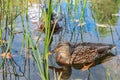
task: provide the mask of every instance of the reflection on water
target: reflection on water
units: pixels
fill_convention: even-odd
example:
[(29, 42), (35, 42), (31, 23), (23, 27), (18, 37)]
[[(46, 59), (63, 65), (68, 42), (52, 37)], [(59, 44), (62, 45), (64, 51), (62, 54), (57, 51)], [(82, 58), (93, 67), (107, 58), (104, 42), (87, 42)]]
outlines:
[(116, 25), (116, 24), (118, 17), (112, 16), (112, 14), (114, 14), (118, 13), (119, 9), (119, 5), (120, 5), (118, 0), (115, 1), (111, 0), (107, 0), (99, 1), (101, 0), (95, 1), (97, 0), (92, 0), (91, 4), (92, 2), (92, 6), (91, 6), (93, 11), (95, 12), (93, 13), (97, 15), (94, 15), (96, 20), (97, 20), (97, 23), (107, 24)]
[(1, 68), (0, 73), (1, 80), (31, 80), (35, 79), (36, 80), (40, 80), (40, 77), (38, 75), (38, 70), (36, 69), (35, 62), (33, 60), (33, 58), (32, 58), (30, 53), (26, 53), (26, 55), (21, 55), (17, 52), (14, 54), (13, 52), (14, 56), (13, 54), (11, 58), (5, 58), (3, 67)]
[(98, 27), (98, 32), (99, 30), (100, 37), (106, 37), (110, 35), (111, 33), (110, 29), (107, 27)]
[[(120, 79), (120, 58), (119, 54), (120, 50), (120, 17), (112, 16), (112, 14), (117, 14), (119, 11), (119, 4), (120, 4), (119, 0), (103, 0), (103, 3), (101, 0), (95, 1), (97, 0), (92, 0), (88, 2), (87, 2), (84, 14), (84, 18), (82, 23), (80, 19), (82, 15), (81, 13), (82, 9), (82, 2), (77, 3), (77, 6), (75, 6), (75, 1), (74, 4), (68, 5), (66, 2), (62, 2), (60, 8), (60, 12), (63, 17), (62, 21), (58, 23), (63, 27), (63, 31), (61, 31), (58, 35), (54, 35), (53, 38), (54, 38), (51, 47), (52, 50), (56, 45), (58, 43), (61, 41), (81, 42), (83, 39), (84, 43), (85, 41), (90, 42), (96, 42), (116, 44), (117, 48), (116, 50), (111, 53), (116, 54), (116, 56), (112, 55), (108, 55), (94, 62), (96, 63), (87, 70), (85, 71), (80, 70), (82, 69), (81, 65), (75, 65), (67, 67), (62, 68), (58, 68), (61, 67), (57, 65), (53, 55), (50, 59), (50, 63), (48, 64), (54, 64), (54, 66), (50, 67), (50, 76), (51, 80), (53, 80), (55, 74), (54, 72), (54, 68), (61, 76), (61, 78), (73, 80), (75, 79), (82, 80), (104, 80), (109, 79), (113, 80), (116, 79)], [(1, 71), (0, 75), (0, 79), (7, 80), (40, 80), (39, 71), (38, 73), (37, 67), (34, 60), (32, 56), (28, 56), (33, 52), (25, 48), (25, 51), (21, 51), (22, 41), (23, 34), (21, 33), (17, 33), (14, 37), (15, 40), (13, 41), (12, 48), (13, 48), (12, 53), (14, 55), (12, 58), (3, 60), (5, 61), (4, 65), (0, 70)], [(36, 4), (31, 5), (33, 6), (29, 6), (28, 10), (29, 18), (31, 22), (28, 23), (32, 26), (30, 26), (30, 30), (33, 32), (34, 31), (34, 27), (32, 27), (37, 25), (34, 22), (38, 24), (37, 27), (39, 26), (41, 16), (43, 17), (41, 13), (42, 12), (41, 7), (43, 8), (43, 6)], [(43, 42), (44, 40), (40, 40), (39, 43), (39, 47), (40, 51), (43, 51)], [(38, 35), (38, 33), (31, 33), (32, 37), (34, 37), (34, 35)], [(1, 50), (0, 48), (1, 53), (5, 51), (2, 47)], [(59, 4), (55, 9), (56, 13), (58, 9)], [(44, 35), (43, 33), (41, 37), (43, 39)], [(4, 47), (8, 46), (4, 43)], [(23, 24), (18, 24), (19, 27)], [(2, 58), (0, 58), (0, 61), (2, 61)], [(105, 27), (103, 27), (99, 26), (101, 25)], [(19, 22), (19, 17), (18, 20)], [(69, 9), (68, 8), (69, 5)]]
[(42, 11), (43, 5), (39, 4), (31, 4), (33, 5), (28, 4), (29, 8), (28, 6), (28, 14), (31, 21), (31, 22), (35, 23), (33, 22), (39, 22), (40, 18), (42, 14)]

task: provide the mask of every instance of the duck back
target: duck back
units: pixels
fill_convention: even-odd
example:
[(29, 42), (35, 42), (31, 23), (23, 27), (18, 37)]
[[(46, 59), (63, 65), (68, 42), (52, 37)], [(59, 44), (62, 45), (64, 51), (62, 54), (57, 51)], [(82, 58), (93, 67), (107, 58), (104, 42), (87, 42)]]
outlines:
[(84, 43), (79, 43), (71, 46), (75, 48), (74, 49), (71, 56), (70, 64), (80, 64), (93, 62), (95, 60), (107, 54), (111, 51), (111, 49), (115, 48), (115, 45), (107, 44), (100, 43), (96, 43), (82, 42)]

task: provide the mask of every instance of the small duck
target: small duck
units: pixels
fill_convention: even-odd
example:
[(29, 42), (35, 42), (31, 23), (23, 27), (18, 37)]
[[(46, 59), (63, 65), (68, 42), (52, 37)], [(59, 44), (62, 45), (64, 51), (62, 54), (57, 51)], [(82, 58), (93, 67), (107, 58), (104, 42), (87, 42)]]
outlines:
[[(58, 22), (54, 21), (56, 20), (51, 20), (50, 29), (50, 35), (53, 30), (53, 34), (59, 34), (59, 33), (62, 29), (63, 28), (59, 26)], [(43, 19), (39, 27), (40, 31), (45, 33), (45, 23)]]
[[(51, 20), (50, 29), (50, 33), (51, 39), (49, 44), (50, 46), (53, 40), (53, 35), (55, 34), (59, 34), (60, 31), (62, 31), (62, 27), (59, 26), (58, 22), (54, 21), (56, 20)], [(45, 33), (45, 24), (44, 20), (43, 20), (40, 25), (39, 28), (40, 31), (44, 33)], [(52, 35), (52, 36), (51, 37), (51, 35)]]
[[(55, 16), (56, 18), (56, 14), (54, 13), (52, 13), (51, 16), (50, 29), (50, 33), (51, 39), (49, 44), (50, 46), (53, 40), (53, 35), (55, 34), (59, 34), (60, 32), (60, 30), (61, 32), (63, 28), (59, 25), (58, 20), (57, 22)], [(44, 33), (45, 33), (45, 29), (46, 31), (45, 26), (45, 22), (43, 18), (39, 27), (39, 30)]]
[[(50, 30), (50, 35), (53, 30), (53, 34), (60, 34), (58, 33), (62, 30), (62, 26), (61, 28), (59, 24), (57, 20), (56, 22), (56, 13), (54, 11), (51, 15), (51, 19)], [(40, 31), (44, 32), (45, 34), (45, 22), (43, 18), (39, 27)], [(47, 12), (48, 12), (47, 8), (46, 11)]]
[[(57, 53), (56, 56), (56, 61), (58, 64), (58, 65), (62, 66), (67, 65), (71, 65), (84, 64), (88, 64), (95, 61), (95, 60), (100, 58), (104, 56), (110, 52), (114, 47), (115, 49), (115, 45), (108, 44), (98, 43), (91, 43), (87, 42), (79, 43), (71, 44), (68, 42), (62, 42), (58, 43), (58, 44), (53, 51), (49, 52), (52, 54), (53, 53)], [(93, 65), (94, 64), (90, 64), (89, 67)]]

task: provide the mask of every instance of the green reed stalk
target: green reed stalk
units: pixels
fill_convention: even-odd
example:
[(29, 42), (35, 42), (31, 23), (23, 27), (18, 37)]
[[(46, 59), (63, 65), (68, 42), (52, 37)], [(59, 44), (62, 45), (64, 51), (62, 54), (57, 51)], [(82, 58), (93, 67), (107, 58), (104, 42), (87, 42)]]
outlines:
[(115, 74), (113, 80), (118, 80), (118, 77), (116, 73)]
[(50, 27), (51, 13), (52, 13), (51, 8), (51, 0), (49, 0), (48, 5), (49, 6), (48, 9), (48, 13), (45, 14), (45, 27), (46, 25), (45, 29), (45, 33), (46, 33), (44, 45), (45, 45), (44, 48), (44, 52), (43, 57), (41, 56), (37, 45), (36, 45), (32, 39), (29, 31), (28, 28), (27, 29), (24, 25), (24, 21), (21, 17), (22, 20), (24, 32), (24, 38), (29, 41), (31, 47), (33, 52), (33, 55), (37, 65), (38, 65), (38, 69), (40, 73), (40, 75), (42, 79), (43, 80), (49, 80), (48, 69), (48, 50), (50, 39)]
[[(22, 15), (21, 13), (20, 17), (21, 15), (21, 19), (23, 30), (24, 30), (23, 37), (22, 45), (24, 46), (25, 43), (28, 50), (30, 46), (32, 49), (32, 53), (38, 67), (38, 68), (40, 75), (40, 76), (42, 80), (46, 80), (44, 74), (43, 68), (43, 64), (42, 57), (41, 56), (37, 45), (35, 45), (35, 43), (32, 39), (31, 32), (30, 34), (29, 30), (30, 32), (28, 23), (27, 24), (27, 26), (24, 25), (24, 19)], [(26, 14), (26, 19), (27, 21), (28, 22), (28, 17)], [(29, 7), (27, 6), (26, 5), (27, 8), (26, 9)], [(27, 15), (27, 10), (26, 13)], [(23, 3), (23, 2), (22, 1), (22, 3)], [(27, 4), (27, 3), (26, 2), (26, 4)], [(28, 44), (29, 44), (29, 45), (28, 46)]]
[(50, 42), (50, 27), (51, 21), (52, 7), (52, 0), (48, 0), (48, 12), (46, 12), (45, 17), (45, 32), (46, 36), (45, 34), (44, 48), (44, 52), (43, 56), (44, 62), (46, 64), (43, 65), (44, 67), (45, 76), (46, 80), (49, 80), (49, 74), (48, 69), (49, 71), (48, 66), (48, 50)]
[[(87, 2), (87, 0), (83, 0), (83, 6), (81, 12), (80, 23), (83, 23), (84, 21), (84, 14)], [(82, 34), (83, 30), (82, 26), (80, 26), (81, 37), (82, 43), (83, 41), (83, 32)]]
[[(52, 0), (49, 0), (48, 3), (48, 11), (49, 12), (45, 13), (45, 27), (46, 25), (45, 30), (45, 34), (46, 32), (44, 44), (45, 45), (44, 48), (44, 52), (43, 57), (41, 56), (37, 45), (32, 39), (29, 31), (27, 27), (25, 27), (23, 17), (22, 19), (22, 14), (21, 16), (22, 24), (24, 31), (24, 39), (28, 42), (29, 42), (31, 49), (32, 47), (33, 55), (35, 60), (37, 65), (38, 65), (38, 69), (40, 73), (40, 75), (42, 79), (43, 80), (49, 80), (49, 76), (48, 72), (49, 74), (48, 69), (48, 51), (50, 39), (50, 24), (52, 11), (51, 4)], [(29, 44), (25, 44), (27, 45)], [(28, 47), (30, 46), (26, 46)]]
[[(40, 73), (40, 75), (42, 79), (43, 80), (49, 80), (47, 79), (46, 79), (44, 74), (43, 67), (43, 63), (41, 55), (40, 57), (40, 53), (37, 45), (35, 49), (35, 45), (33, 39), (32, 41), (31, 35), (29, 31), (28, 27), (27, 28), (24, 24), (24, 20), (25, 21), (22, 15), (24, 13), (24, 9), (27, 15), (27, 10), (26, 10), (28, 6), (25, 6), (28, 5), (25, 1), (21, 1), (21, 0), (19, 1), (17, 0), (17, 3), (19, 4), (15, 5), (14, 5), (13, 1), (9, 0), (8, 1), (4, 0), (1, 2), (3, 3), (0, 3), (1, 4), (3, 5), (0, 7), (2, 11), (0, 12), (2, 12), (2, 16), (5, 17), (6, 17), (6, 18), (3, 23), (5, 23), (2, 28), (0, 27), (0, 31), (1, 35), (0, 33), (1, 36), (0, 36), (2, 40), (2, 32), (5, 32), (5, 36), (6, 35), (8, 31), (7, 30), (9, 24), (10, 26), (10, 37), (8, 34), (8, 38), (7, 42), (8, 40), (8, 45), (6, 47), (4, 52), (7, 54), (8, 51), (11, 50), (12, 50), (12, 44), (14, 36), (14, 32), (13, 32), (15, 27), (14, 27), (13, 23), (14, 21), (17, 17), (18, 16), (20, 15), (21, 17), (22, 26), (24, 31), (23, 36), (23, 37), (25, 40), (23, 40), (23, 44), (24, 44), (28, 47), (29, 47), (29, 43), (32, 48), (33, 55), (38, 66), (38, 69)], [(1, 63), (0, 66), (0, 67), (5, 66), (3, 65), (4, 63), (5, 58), (4, 58)], [(17, 15), (15, 16), (14, 17), (14, 13), (15, 11)], [(23, 4), (21, 5), (25, 4), (27, 4), (23, 6), (21, 6), (19, 5)], [(0, 19), (0, 24), (1, 26), (1, 17)], [(28, 17), (26, 16), (27, 21), (28, 21)], [(28, 26), (28, 24), (26, 25)], [(6, 36), (5, 37), (6, 39)], [(26, 44), (25, 42), (26, 41)]]
[(0, 6), (1, 4), (0, 11), (0, 39), (2, 42), (2, 26), (1, 28), (2, 24), (2, 1), (0, 0)]
[(110, 68), (108, 67), (106, 71), (106, 80), (110, 80)]
[[(39, 51), (38, 46), (35, 46), (35, 42), (33, 41), (31, 37), (32, 37), (30, 33), (28, 28), (26, 26), (25, 28), (24, 21), (22, 15), (21, 16), (22, 24), (24, 31), (24, 35), (23, 33), (24, 37), (24, 39), (27, 41), (25, 42), (29, 42), (31, 49), (32, 47), (32, 53), (36, 62), (36, 63), (38, 67), (39, 73), (40, 71), (40, 77), (43, 79), (41, 80), (46, 80), (44, 74), (43, 67), (43, 63), (42, 58)], [(28, 46), (27, 46), (28, 44), (26, 43), (27, 48), (28, 47), (30, 46)]]
[[(2, 2), (1, 5), (2, 3), (1, 9), (2, 7), (2, 13), (3, 11), (2, 16), (4, 17), (5, 16), (7, 18), (3, 21), (1, 22), (6, 23), (4, 24), (0, 27), (1, 29), (1, 39), (2, 41), (2, 36), (3, 38), (2, 33), (3, 32), (5, 32), (6, 33), (4, 37), (4, 38), (6, 42), (6, 37), (8, 36), (6, 36), (8, 31), (7, 30), (9, 23), (9, 22), (11, 19), (12, 18), (9, 19), (10, 9), (11, 11), (10, 7), (11, 5), (10, 0), (9, 0), (5, 3), (5, 1)], [(11, 45), (11, 39), (14, 39), (9, 36), (8, 39), (8, 43), (6, 47), (4, 47), (6, 48), (1, 51), (5, 53), (7, 54), (8, 51), (10, 51)], [(0, 65), (0, 67), (2, 67), (4, 63), (5, 58), (3, 59), (2, 60), (2, 61)], [(12, 26), (12, 20), (10, 25)], [(7, 6), (5, 8), (4, 4), (5, 5)], [(9, 34), (12, 35), (11, 33)], [(5, 25), (5, 29), (4, 27)], [(14, 31), (10, 31), (12, 32)], [(4, 45), (3, 43), (2, 45)], [(5, 11), (5, 14), (4, 13)], [(12, 17), (12, 16), (11, 15), (11, 17)], [(3, 30), (3, 28), (4, 28), (4, 29)], [(6, 56), (6, 55), (5, 54), (5, 56)]]

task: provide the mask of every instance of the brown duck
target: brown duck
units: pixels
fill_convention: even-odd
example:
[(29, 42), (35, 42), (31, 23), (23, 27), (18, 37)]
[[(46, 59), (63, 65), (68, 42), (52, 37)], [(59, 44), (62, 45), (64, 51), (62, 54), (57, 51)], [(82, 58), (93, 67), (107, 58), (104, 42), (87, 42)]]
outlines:
[[(87, 70), (87, 69), (95, 66), (103, 63), (109, 60), (116, 55), (113, 55), (115, 54), (110, 53), (108, 54), (107, 54), (99, 58), (94, 61), (93, 60), (94, 64), (95, 65), (91, 65), (91, 66), (88, 64), (83, 65), (85, 64), (78, 65), (80, 64), (76, 65), (66, 66), (61, 67), (63, 68), (53, 66), (49, 66), (49, 69), (55, 71), (57, 75), (57, 72), (61, 77), (62, 79), (66, 79), (65, 80), (70, 78), (72, 74), (72, 68), (77, 69), (75, 70), (80, 70), (81, 69), (83, 71)], [(83, 67), (85, 66), (88, 68)], [(90, 63), (91, 64), (92, 62)], [(61, 75), (61, 73), (62, 73), (62, 74)]]
[[(53, 30), (53, 34), (57, 34), (62, 30), (62, 26), (61, 28), (60, 26), (58, 22), (58, 20), (57, 22), (55, 16), (56, 18), (56, 14), (54, 13), (52, 13), (51, 16), (50, 29), (50, 34)], [(40, 31), (44, 32), (45, 34), (45, 22), (43, 18), (39, 27)]]
[[(97, 59), (101, 58), (103, 56), (107, 55), (110, 51), (111, 49), (115, 48), (115, 45), (108, 44), (98, 43), (91, 43), (87, 42), (79, 43), (71, 44), (68, 42), (62, 42), (58, 43), (58, 44), (53, 51), (50, 52), (53, 53), (57, 53), (56, 56), (56, 61), (59, 65), (63, 66), (64, 65), (71, 65), (84, 64), (88, 64), (95, 61)], [(88, 66), (88, 67), (92, 66), (92, 64), (86, 66)]]
[[(49, 44), (50, 46), (53, 40), (53, 34), (59, 34), (60, 30), (61, 32), (63, 28), (61, 27), (60, 26), (58, 22), (57, 22), (55, 18), (56, 14), (52, 13), (51, 17), (50, 28), (50, 33), (51, 39)], [(39, 27), (39, 30), (44, 33), (45, 33), (45, 29), (46, 31), (45, 26), (45, 22), (43, 18), (42, 21)]]

